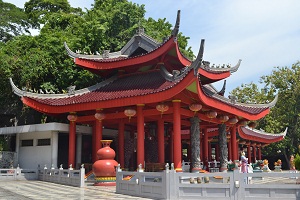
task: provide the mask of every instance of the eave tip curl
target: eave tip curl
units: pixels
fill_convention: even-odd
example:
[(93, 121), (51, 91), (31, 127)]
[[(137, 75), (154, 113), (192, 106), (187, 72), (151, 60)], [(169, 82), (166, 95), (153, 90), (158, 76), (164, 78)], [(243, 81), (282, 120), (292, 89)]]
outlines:
[(178, 33), (179, 33), (180, 19), (180, 10), (178, 10), (177, 13), (176, 23), (172, 31), (171, 36), (176, 37), (177, 37)]

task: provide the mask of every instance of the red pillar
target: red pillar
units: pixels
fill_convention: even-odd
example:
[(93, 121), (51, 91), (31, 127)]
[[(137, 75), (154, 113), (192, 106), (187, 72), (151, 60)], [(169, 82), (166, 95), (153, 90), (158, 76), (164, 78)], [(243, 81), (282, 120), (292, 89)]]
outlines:
[(231, 143), (232, 158), (231, 156), (232, 161), (238, 160), (237, 154), (238, 154), (237, 146), (236, 135), (236, 126), (233, 126), (231, 130), (231, 135), (230, 139)]
[(261, 153), (261, 147), (262, 146), (258, 147), (258, 160), (262, 160)]
[(170, 157), (169, 157), (171, 164), (173, 162), (174, 164), (174, 155), (173, 148), (174, 150), (173, 144), (174, 144), (173, 140), (174, 136), (173, 138), (174, 135), (173, 130), (169, 133), (170, 135), (168, 143), (169, 141), (169, 153)]
[(96, 144), (95, 144), (97, 152), (102, 146), (102, 142), (101, 144), (102, 136), (103, 129), (102, 125), (102, 121), (98, 120), (96, 120), (96, 135), (95, 140), (96, 138)]
[(253, 150), (253, 155), (254, 159), (253, 162), (256, 162), (256, 155), (257, 157), (256, 152), (256, 145), (254, 145), (252, 146)]
[(203, 145), (203, 134), (201, 129), (200, 131), (200, 160), (203, 161), (204, 160), (203, 155), (203, 148), (204, 150)]
[(208, 142), (208, 157), (209, 159), (207, 160), (212, 161), (212, 147), (211, 142)]
[(228, 160), (234, 161), (232, 159), (232, 147), (230, 143), (231, 142), (227, 142), (228, 154)]
[(97, 155), (96, 154), (97, 152), (95, 144), (96, 144), (96, 139), (95, 141), (96, 135), (96, 122), (94, 122), (94, 124), (92, 128), (92, 132), (93, 130), (92, 135), (92, 160), (93, 164), (97, 159)]
[(251, 144), (247, 145), (247, 148), (248, 160), (249, 165), (252, 161), (251, 158), (251, 149), (250, 145)]
[(176, 171), (182, 171), (181, 160), (182, 162), (182, 156), (181, 137), (181, 123), (180, 108), (180, 104), (181, 100), (173, 100), (173, 140), (173, 149), (174, 155), (173, 153), (174, 159), (174, 167)]
[(122, 118), (119, 123), (118, 132), (118, 144), (119, 154), (118, 158), (119, 156), (119, 161), (121, 168), (124, 168), (124, 132), (125, 126), (124, 121)]
[(68, 151), (69, 149), (68, 156), (68, 165), (71, 165), (71, 163), (73, 167), (77, 167), (75, 165), (75, 148), (76, 136), (75, 138), (76, 134), (76, 122), (74, 121), (70, 121), (69, 128), (69, 147)]
[(164, 121), (161, 117), (157, 122), (157, 127), (158, 127), (157, 131), (158, 147), (158, 162), (161, 163), (165, 163), (165, 155), (164, 138)]
[(208, 161), (209, 155), (208, 140), (208, 133), (206, 128), (202, 130), (204, 131), (203, 138), (204, 138), (203, 143), (203, 152), (204, 160), (202, 161)]
[(236, 154), (237, 160), (239, 160), (240, 150), (239, 146), (239, 142), (237, 139), (236, 146), (237, 150)]
[(142, 168), (146, 167), (144, 165), (145, 158), (144, 157), (144, 140), (145, 134), (144, 127), (144, 123), (143, 108), (144, 104), (138, 104), (137, 107), (137, 165), (142, 164)]

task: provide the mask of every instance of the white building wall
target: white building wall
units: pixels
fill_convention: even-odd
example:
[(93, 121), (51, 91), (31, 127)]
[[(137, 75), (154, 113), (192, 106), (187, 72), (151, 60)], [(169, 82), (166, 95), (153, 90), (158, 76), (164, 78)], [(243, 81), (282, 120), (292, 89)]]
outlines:
[[(19, 134), (19, 151), (18, 162), (21, 168), (26, 169), (35, 169), (40, 165), (43, 169), (44, 165), (47, 165), (47, 168), (50, 168), (52, 163), (51, 164), (52, 156), (52, 151), (51, 146), (53, 141), (51, 135), (51, 131), (46, 131), (48, 132), (38, 132), (22, 134), (23, 133)], [(45, 146), (37, 146), (37, 140), (40, 139), (51, 139), (50, 141), (51, 145)], [(33, 139), (33, 146), (30, 146), (22, 147), (22, 140), (31, 140), (29, 139)]]

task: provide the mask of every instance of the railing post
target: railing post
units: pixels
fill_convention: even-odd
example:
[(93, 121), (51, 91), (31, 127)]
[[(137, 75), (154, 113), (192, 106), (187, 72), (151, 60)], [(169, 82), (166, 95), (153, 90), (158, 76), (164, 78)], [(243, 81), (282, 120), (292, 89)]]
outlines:
[(20, 175), (21, 177), (21, 170), (19, 166), (19, 164), (16, 169), (16, 180), (20, 179), (19, 178)]
[(234, 200), (238, 200), (238, 199), (243, 197), (242, 191), (244, 186), (242, 185), (244, 184), (243, 181), (243, 176), (241, 176), (238, 168), (237, 167), (234, 171), (233, 169), (233, 182), (230, 181), (230, 189), (232, 192), (234, 199)]
[[(169, 183), (168, 185), (169, 189), (169, 193), (167, 199), (178, 199), (178, 179), (176, 179), (176, 172), (174, 168), (174, 164), (172, 162), (171, 164), (171, 168), (169, 172)], [(171, 184), (172, 183), (174, 184)]]
[(68, 171), (68, 177), (72, 176), (71, 175), (71, 170), (73, 170), (72, 164), (70, 164)]
[(45, 181), (45, 177), (47, 172), (47, 167), (48, 166), (44, 165), (43, 174), (43, 181)]
[(169, 164), (167, 163), (166, 162), (165, 169), (163, 172), (163, 177), (162, 177), (164, 180), (164, 191), (163, 189), (164, 193), (163, 198), (166, 199), (170, 199), (170, 182), (169, 178), (170, 180), (169, 168)]
[(85, 171), (84, 164), (81, 165), (80, 174), (80, 186), (78, 187), (84, 187), (85, 185)]

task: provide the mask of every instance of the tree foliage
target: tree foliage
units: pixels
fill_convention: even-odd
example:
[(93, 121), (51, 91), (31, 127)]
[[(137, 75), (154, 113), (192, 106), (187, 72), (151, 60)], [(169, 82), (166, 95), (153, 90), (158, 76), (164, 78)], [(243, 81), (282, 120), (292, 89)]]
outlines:
[(10, 40), (15, 36), (20, 35), (26, 32), (29, 32), (28, 29), (30, 25), (29, 24), (27, 18), (27, 16), (23, 10), (10, 3), (6, 3), (1, 0), (0, 1), (0, 13), (1, 11), (0, 20), (0, 42), (6, 42)]
[[(74, 65), (73, 61), (66, 53), (63, 43), (67, 42), (70, 48), (91, 54), (105, 50), (118, 51), (123, 47), (136, 32), (138, 27), (144, 27), (146, 34), (161, 42), (165, 36), (170, 36), (172, 25), (164, 19), (155, 20), (151, 18), (145, 19), (145, 10), (144, 5), (140, 5), (124, 0), (95, 0), (93, 8), (83, 11), (79, 8), (72, 8), (67, 0), (29, 0), (25, 5), (25, 12), (17, 8), (10, 4), (4, 4), (18, 10), (21, 14), (17, 13), (5, 12), (5, 18), (0, 18), (5, 22), (0, 24), (1, 28), (14, 17), (22, 21), (27, 22), (26, 26), (20, 23), (22, 28), (28, 28), (30, 23), (31, 27), (40, 29), (39, 34), (35, 36), (27, 35), (21, 35), (14, 38), (6, 43), (0, 43), (0, 58), (1, 62), (0, 69), (0, 84), (5, 87), (0, 87), (0, 108), (3, 113), (13, 113), (18, 116), (20, 124), (25, 123), (41, 123), (41, 115), (33, 110), (23, 106), (21, 101), (12, 92), (8, 79), (11, 77), (19, 88), (26, 88), (27, 90), (38, 91), (41, 89), (45, 92), (51, 90), (57, 93), (63, 93), (69, 85), (76, 85), (78, 89), (92, 85), (100, 81), (101, 77)], [(187, 47), (188, 38), (179, 33), (178, 39), (181, 49), (187, 53), (187, 56), (193, 56), (191, 49)]]
[(271, 108), (271, 113), (259, 121), (258, 128), (263, 128), (266, 132), (275, 133), (279, 133), (285, 130), (286, 126), (288, 129), (287, 134), (283, 141), (269, 145), (263, 149), (265, 154), (272, 154), (274, 155), (283, 153), (283, 154), (288, 162), (289, 156), (299, 152), (300, 138), (300, 66), (300, 62), (297, 62), (290, 67), (276, 67), (270, 75), (261, 76), (261, 84), (263, 85), (263, 89), (259, 89), (257, 85), (253, 83), (243, 85), (233, 90), (230, 94), (237, 96), (240, 102), (267, 103), (273, 100), (277, 93), (279, 97), (275, 107)]

